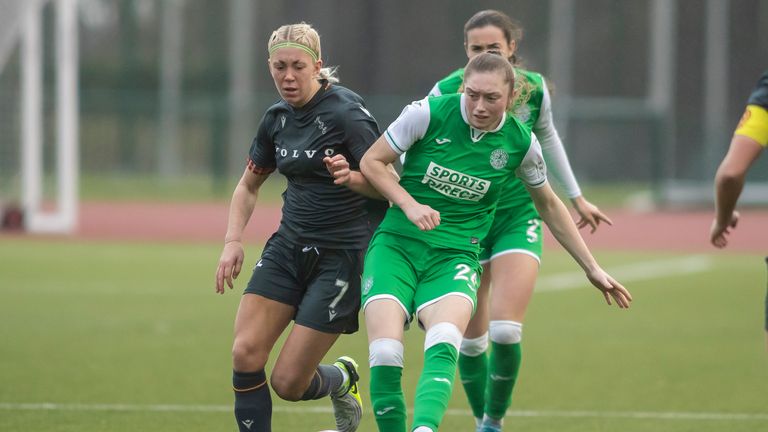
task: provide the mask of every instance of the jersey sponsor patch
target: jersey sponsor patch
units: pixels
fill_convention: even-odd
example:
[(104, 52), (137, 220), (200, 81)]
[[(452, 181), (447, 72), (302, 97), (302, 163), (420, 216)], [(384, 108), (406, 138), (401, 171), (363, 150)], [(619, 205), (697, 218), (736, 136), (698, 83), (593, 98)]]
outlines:
[(484, 197), (489, 190), (492, 182), (476, 177), (472, 176), (444, 167), (431, 161), (421, 182), (432, 189), (444, 195), (460, 199), (472, 201), (478, 201)]

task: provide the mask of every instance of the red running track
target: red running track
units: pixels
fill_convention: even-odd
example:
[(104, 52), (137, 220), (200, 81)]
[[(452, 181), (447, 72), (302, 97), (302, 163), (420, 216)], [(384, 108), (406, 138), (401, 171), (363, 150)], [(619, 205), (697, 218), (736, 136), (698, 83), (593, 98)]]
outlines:
[[(155, 203), (122, 202), (85, 202), (81, 204), (78, 230), (72, 237), (91, 240), (191, 242), (213, 242), (222, 241), (225, 233), (228, 209), (228, 203)], [(623, 250), (712, 252), (717, 250), (708, 243), (709, 229), (714, 214), (710, 211), (673, 211), (637, 212), (621, 209), (614, 209), (607, 212), (615, 226), (602, 226), (595, 234), (589, 234), (587, 228), (581, 231), (588, 245), (595, 249)], [(731, 236), (727, 251), (768, 254), (768, 210), (743, 210), (740, 224)], [(245, 241), (262, 243), (280, 224), (280, 208), (275, 206), (257, 206), (245, 234)], [(548, 233), (545, 238), (545, 246), (556, 247), (556, 241)]]

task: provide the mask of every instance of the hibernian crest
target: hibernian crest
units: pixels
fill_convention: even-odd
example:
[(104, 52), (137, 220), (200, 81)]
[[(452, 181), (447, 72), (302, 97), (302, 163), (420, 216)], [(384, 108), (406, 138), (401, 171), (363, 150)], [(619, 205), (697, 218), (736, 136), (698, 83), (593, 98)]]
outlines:
[(362, 291), (364, 295), (368, 294), (373, 285), (373, 276), (368, 276), (363, 282), (363, 289)]
[(509, 157), (506, 151), (502, 149), (495, 149), (491, 154), (490, 159), (490, 163), (492, 167), (498, 170), (503, 169), (507, 164)]

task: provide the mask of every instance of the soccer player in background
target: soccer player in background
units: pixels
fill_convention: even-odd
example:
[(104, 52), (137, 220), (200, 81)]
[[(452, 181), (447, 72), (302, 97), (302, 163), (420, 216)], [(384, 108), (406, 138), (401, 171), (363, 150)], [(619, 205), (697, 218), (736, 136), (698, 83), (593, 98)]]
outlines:
[[(744, 185), (746, 175), (750, 167), (762, 153), (768, 144), (768, 72), (764, 72), (749, 97), (745, 111), (733, 135), (728, 152), (718, 168), (715, 178), (715, 217), (710, 228), (710, 241), (715, 247), (722, 248), (726, 247), (728, 242), (727, 237), (731, 229), (736, 228), (740, 216), (735, 207)], [(766, 343), (768, 348), (768, 292), (765, 303), (765, 319)]]
[[(481, 262), (483, 266), (483, 275), (478, 292), (477, 311), (468, 325), (460, 350), (459, 367), (463, 385), (479, 430), (491, 432), (501, 430), (501, 423), (509, 406), (522, 360), (521, 342), (524, 317), (534, 289), (541, 259), (543, 239), (540, 218), (528, 192), (520, 180), (508, 182), (497, 209), (492, 227), (482, 242)], [(465, 52), (469, 58), (484, 52), (494, 52), (508, 59), (516, 70), (516, 99), (510, 112), (534, 132), (540, 143), (547, 166), (569, 198), (580, 219), (577, 224), (580, 229), (589, 225), (593, 233), (602, 221), (612, 225), (611, 220), (595, 206), (584, 198), (569, 163), (568, 158), (552, 119), (550, 95), (544, 78), (541, 74), (521, 68), (516, 52), (523, 33), (521, 27), (504, 13), (494, 10), (484, 10), (477, 13), (466, 22), (464, 29)], [(430, 96), (455, 93), (460, 90), (465, 72), (462, 67), (437, 83), (430, 92)], [(489, 337), (491, 348), (488, 356)]]
[[(357, 430), (362, 412), (355, 361), (343, 356), (331, 365), (318, 364), (340, 335), (357, 332), (363, 252), (367, 246), (376, 209), (381, 217), (388, 204), (367, 183), (359, 172), (350, 173), (351, 179), (344, 185), (335, 184), (327, 166), (334, 156), (343, 155), (356, 169), (362, 156), (379, 135), (378, 125), (365, 107), (363, 98), (338, 84), (332, 70), (323, 67), (319, 35), (311, 26), (302, 23), (283, 26), (273, 32), (268, 42), (269, 68), (281, 100), (269, 108), (262, 119), (250, 150), (247, 166), (235, 190), (231, 201), (224, 247), (216, 273), (216, 292), (223, 293), (240, 272), (244, 259), (242, 235), (255, 206), (260, 186), (276, 168), (288, 179), (280, 227), (266, 244), (241, 299), (235, 322), (233, 350), (233, 384), (235, 396), (235, 417), (240, 431), (263, 432), (271, 430), (272, 405), (265, 365), (275, 343), (291, 321), (295, 322), (277, 358), (270, 379), (272, 389), (282, 398), (291, 401), (310, 400), (331, 396), (338, 430), (350, 432)], [(382, 199), (374, 202), (360, 193)]]
[[(545, 165), (537, 139), (525, 125), (506, 113), (513, 102), (515, 71), (507, 59), (495, 54), (482, 53), (471, 58), (465, 70), (463, 93), (428, 98), (410, 104), (365, 154), (360, 166), (365, 178), (393, 203), (371, 241), (365, 262), (362, 286), (371, 371), (370, 391), (374, 413), (379, 430), (383, 432), (405, 432), (407, 416), (401, 381), (404, 364), (403, 327), (415, 313), (418, 324), (425, 329), (424, 366), (416, 389), (412, 432), (437, 431), (450, 398), (462, 338), (474, 309), (481, 270), (479, 260), (480, 242), (487, 234), (497, 202), (505, 193), (507, 183), (516, 175), (522, 179), (538, 210), (556, 237), (584, 270), (590, 282), (602, 292), (609, 305), (612, 299), (622, 308), (629, 307), (631, 296), (627, 290), (601, 269), (588, 250), (567, 210), (548, 184)], [(399, 183), (386, 173), (386, 166), (408, 151)]]

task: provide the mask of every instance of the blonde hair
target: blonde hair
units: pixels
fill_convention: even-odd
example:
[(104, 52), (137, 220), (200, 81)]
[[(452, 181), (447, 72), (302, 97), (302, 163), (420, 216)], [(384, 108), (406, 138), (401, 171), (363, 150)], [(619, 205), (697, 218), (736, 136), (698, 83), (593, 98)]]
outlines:
[(514, 112), (517, 108), (527, 104), (530, 100), (537, 88), (535, 84), (528, 80), (525, 75), (515, 70), (514, 96), (510, 110)]
[[(268, 50), (271, 55), (275, 50), (286, 47), (293, 47), (301, 49), (306, 52), (316, 61), (322, 59), (321, 52), (320, 37), (316, 30), (310, 25), (304, 22), (296, 24), (283, 25), (273, 32), (269, 39), (268, 46)], [(322, 67), (318, 77), (321, 80), (326, 80), (330, 83), (338, 83), (337, 71), (337, 67)]]

